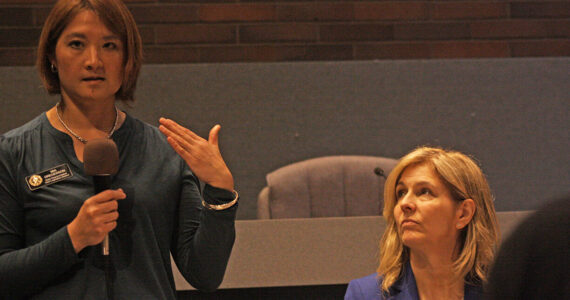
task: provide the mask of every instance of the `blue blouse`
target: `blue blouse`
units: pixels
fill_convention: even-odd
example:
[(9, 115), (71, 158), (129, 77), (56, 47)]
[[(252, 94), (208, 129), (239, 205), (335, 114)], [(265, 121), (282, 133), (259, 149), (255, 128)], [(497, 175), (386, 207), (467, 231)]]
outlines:
[[(377, 299), (400, 300), (419, 300), (419, 296), (415, 279), (410, 263), (406, 263), (403, 276), (390, 287), (390, 295), (381, 295), (381, 290), (382, 278), (375, 273), (361, 278), (350, 281), (344, 299), (347, 300), (360, 300)], [(464, 296), (464, 300), (475, 300), (482, 299), (483, 292), (481, 286), (477, 286), (465, 284)]]

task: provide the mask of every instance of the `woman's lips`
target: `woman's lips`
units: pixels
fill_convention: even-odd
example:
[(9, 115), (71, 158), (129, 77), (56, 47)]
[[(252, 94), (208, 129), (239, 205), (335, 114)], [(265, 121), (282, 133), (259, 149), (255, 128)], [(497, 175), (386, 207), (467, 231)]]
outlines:
[(103, 81), (106, 79), (102, 77), (86, 77), (88, 78), (84, 78), (83, 81), (93, 82), (94, 81)]
[(416, 225), (419, 224), (414, 220), (407, 219), (405, 220), (401, 223), (401, 226), (402, 228)]

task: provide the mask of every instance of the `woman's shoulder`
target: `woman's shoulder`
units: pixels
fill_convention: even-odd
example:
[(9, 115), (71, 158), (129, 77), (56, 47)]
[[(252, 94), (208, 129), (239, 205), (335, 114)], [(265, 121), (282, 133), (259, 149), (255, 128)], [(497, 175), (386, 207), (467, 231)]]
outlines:
[(177, 158), (177, 156), (172, 148), (168, 143), (166, 137), (159, 131), (158, 127), (127, 114), (125, 121), (123, 124), (115, 134), (114, 138), (118, 145), (131, 149), (135, 149), (140, 155), (145, 154), (158, 159), (159, 157), (163, 158), (168, 157)]
[(141, 120), (127, 113), (125, 113), (126, 116), (123, 125), (117, 130), (116, 135), (119, 139), (132, 139), (143, 140), (148, 142), (155, 143), (159, 141), (166, 144), (166, 139), (163, 135), (158, 129), (158, 127)]
[(377, 273), (374, 273), (367, 276), (356, 279), (350, 281), (344, 298), (345, 300), (350, 299), (380, 299), (380, 288), (382, 281), (382, 277), (379, 277)]
[(47, 121), (47, 117), (45, 117), (45, 113), (43, 113), (33, 119), (22, 125), (18, 127), (12, 129), (0, 135), (0, 152), (17, 152), (27, 144), (39, 141), (39, 135), (41, 135), (42, 129)]
[(44, 112), (33, 119), (18, 127), (11, 129), (0, 136), (3, 140), (10, 139), (16, 139), (29, 133), (34, 131), (38, 128), (45, 125), (45, 122), (47, 122), (47, 118)]
[(376, 287), (380, 286), (379, 285), (382, 281), (382, 277), (379, 277), (377, 273), (374, 273), (363, 277), (352, 280), (351, 279), (351, 283), (353, 283), (363, 285), (368, 285)]

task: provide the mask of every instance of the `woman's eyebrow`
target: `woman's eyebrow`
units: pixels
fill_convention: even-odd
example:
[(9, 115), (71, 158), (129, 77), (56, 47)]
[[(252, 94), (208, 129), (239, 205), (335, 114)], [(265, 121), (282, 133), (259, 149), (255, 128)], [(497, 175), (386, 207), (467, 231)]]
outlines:
[[(65, 35), (64, 38), (76, 38), (87, 39), (87, 36), (84, 34), (80, 32), (72, 32), (70, 33)], [(115, 34), (110, 34), (112, 35), (107, 35), (103, 37), (103, 40), (120, 40), (120, 38), (119, 36)]]
[(435, 188), (436, 186), (432, 183), (428, 181), (422, 180), (423, 181), (414, 182), (410, 184), (406, 184), (402, 182), (398, 182), (396, 185), (396, 189), (397, 188), (400, 186), (407, 187), (409, 186), (413, 188), (414, 187), (422, 187), (427, 186), (425, 187)]
[(76, 32), (71, 32), (73, 33), (69, 33), (63, 36), (63, 37), (68, 39), (71, 38), (77, 38), (86, 39), (86, 35), (82, 33)]
[(106, 40), (121, 40), (121, 38), (117, 35), (113, 34), (113, 35), (104, 36), (103, 39)]

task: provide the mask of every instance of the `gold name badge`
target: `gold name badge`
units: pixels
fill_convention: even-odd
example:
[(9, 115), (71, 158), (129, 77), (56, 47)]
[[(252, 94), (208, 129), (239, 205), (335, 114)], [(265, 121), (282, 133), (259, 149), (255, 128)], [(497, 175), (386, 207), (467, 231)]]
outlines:
[(73, 176), (72, 172), (67, 164), (63, 164), (41, 172), (28, 176), (25, 179), (28, 186), (31, 191), (35, 190), (40, 188), (60, 181)]

